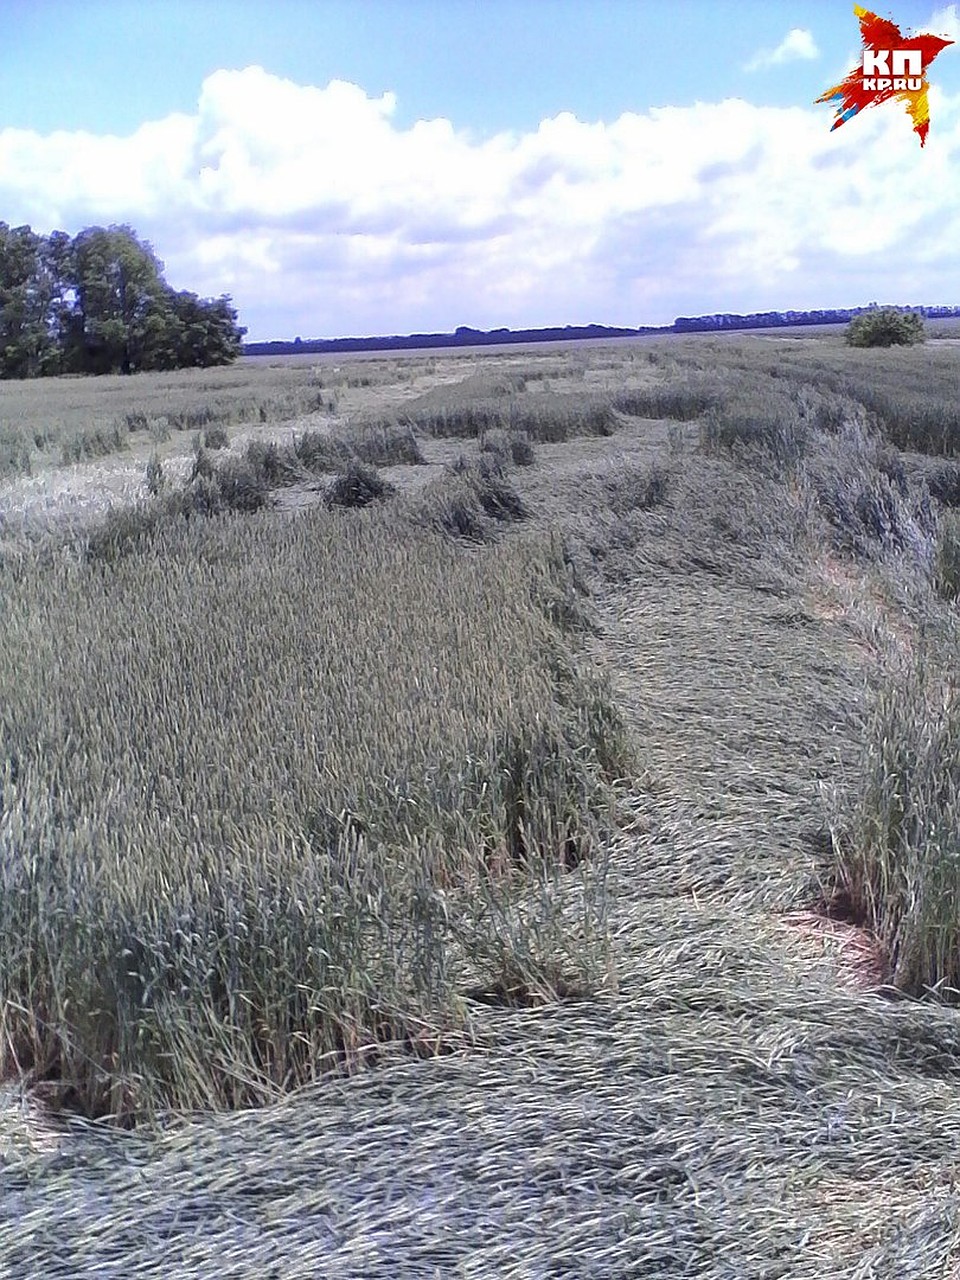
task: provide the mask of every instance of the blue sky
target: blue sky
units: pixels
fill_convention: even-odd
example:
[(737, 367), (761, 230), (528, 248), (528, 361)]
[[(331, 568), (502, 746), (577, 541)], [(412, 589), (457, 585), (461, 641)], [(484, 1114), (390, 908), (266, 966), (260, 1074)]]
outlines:
[[(571, 323), (660, 324), (679, 314), (894, 301), (960, 302), (960, 57), (953, 47), (931, 69), (931, 134), (922, 152), (902, 107), (888, 103), (830, 133), (831, 110), (813, 99), (853, 66), (860, 40), (852, 3), (736, 0), (282, 0), (250, 2), (0, 0), (0, 221), (73, 231), (93, 223), (128, 222), (153, 243), (173, 284), (208, 294), (230, 291), (253, 338)], [(960, 36), (957, 8), (904, 1), (878, 11), (908, 29)]]

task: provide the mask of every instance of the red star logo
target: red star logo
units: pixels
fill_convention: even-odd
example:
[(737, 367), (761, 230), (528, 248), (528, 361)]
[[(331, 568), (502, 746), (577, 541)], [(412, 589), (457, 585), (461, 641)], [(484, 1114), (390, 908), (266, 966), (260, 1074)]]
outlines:
[[(913, 121), (913, 127), (923, 147), (929, 128), (929, 115), (927, 69), (941, 51), (954, 41), (923, 33), (906, 39), (897, 25), (855, 4), (854, 11), (859, 20), (864, 50), (877, 56), (872, 61), (877, 70), (877, 77), (867, 75), (863, 65), (856, 67), (846, 78), (819, 97), (816, 103), (837, 102), (837, 114), (831, 129), (836, 129), (866, 106), (876, 105), (893, 98), (904, 102)], [(917, 86), (915, 76), (885, 75), (884, 53), (914, 53), (920, 55), (921, 74)]]

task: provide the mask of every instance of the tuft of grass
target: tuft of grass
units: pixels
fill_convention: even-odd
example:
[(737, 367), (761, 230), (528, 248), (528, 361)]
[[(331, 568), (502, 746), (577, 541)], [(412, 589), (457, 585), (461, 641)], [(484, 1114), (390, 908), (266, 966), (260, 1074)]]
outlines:
[[(247, 458), (228, 458), (221, 461), (213, 477), (210, 490), (211, 498), (207, 513), (216, 514), (223, 510), (245, 513), (260, 511), (267, 504), (272, 485), (264, 470)], [(189, 490), (185, 494), (188, 503), (190, 496)]]
[(943, 506), (953, 508), (960, 507), (960, 461), (943, 458), (923, 459), (923, 465), (917, 467), (915, 473), (926, 485), (931, 496)]
[(509, 431), (499, 429), (483, 433), (480, 439), (480, 448), (481, 452), (490, 454), (499, 459), (503, 465), (528, 466), (535, 462), (535, 450), (527, 431)]
[(434, 530), (450, 537), (478, 543), (490, 540), (494, 535), (490, 522), (486, 519), (473, 485), (466, 478), (462, 480), (428, 485), (422, 497), (420, 511), (422, 523)]
[(216, 467), (204, 449), (196, 457), (191, 475), (180, 488), (171, 488), (161, 465), (154, 455), (148, 464), (146, 482), (150, 496), (148, 500), (112, 507), (88, 527), (82, 538), (83, 556), (89, 562), (113, 563), (119, 558), (142, 551), (147, 543), (160, 532), (194, 519), (221, 516), (229, 512), (248, 515), (264, 509), (270, 503), (270, 487), (261, 471), (242, 458), (225, 458)]
[(780, 474), (795, 470), (809, 445), (810, 429), (805, 419), (801, 417), (796, 403), (789, 395), (774, 388), (746, 386), (710, 408), (705, 416), (700, 435), (701, 447), (708, 455), (726, 451), (752, 465), (768, 463)]
[(500, 522), (524, 521), (529, 515), (526, 505), (514, 487), (500, 475), (486, 473), (480, 470), (472, 484), (479, 503), (486, 516)]
[(607, 437), (613, 435), (618, 425), (617, 418), (608, 396), (542, 392), (524, 399), (519, 398), (512, 404), (504, 425), (513, 433), (523, 433), (532, 441), (543, 443), (560, 443), (583, 436)]
[(536, 451), (528, 433), (524, 431), (515, 431), (509, 435), (509, 450), (512, 461), (515, 466), (524, 467), (533, 465), (536, 461)]
[(666, 502), (674, 479), (674, 471), (658, 462), (642, 466), (631, 466), (619, 468), (604, 479), (605, 494), (611, 511), (619, 517), (633, 512), (650, 510)]
[(507, 421), (507, 411), (498, 404), (465, 404), (433, 407), (407, 408), (400, 418), (400, 422), (410, 429), (436, 437), (477, 438), (485, 431), (504, 428)]
[(216, 469), (215, 461), (203, 445), (199, 444), (196, 451), (188, 482), (191, 483), (200, 478), (210, 479), (214, 476)]
[(940, 596), (946, 600), (955, 601), (960, 598), (960, 518), (955, 512), (951, 512), (941, 520), (934, 569), (934, 584)]
[(221, 425), (206, 427), (203, 436), (203, 443), (206, 448), (212, 450), (218, 450), (227, 447), (229, 443), (229, 434), (226, 428)]
[(954, 1002), (960, 995), (960, 755), (960, 704), (953, 679), (920, 658), (903, 670), (888, 674), (879, 687), (865, 732), (863, 754), (847, 805), (833, 797), (834, 906), (869, 929), (881, 944), (887, 982), (913, 996), (934, 995)]
[(296, 483), (304, 477), (304, 469), (294, 447), (271, 440), (253, 439), (248, 442), (243, 454), (243, 459), (249, 471), (259, 477), (260, 482), (265, 489), (283, 487)]
[(340, 471), (347, 464), (359, 462), (373, 466), (420, 465), (425, 461), (411, 428), (395, 423), (360, 424), (336, 436), (325, 432), (309, 431), (294, 437), (291, 448), (297, 462), (308, 470), (316, 473)]
[[(30, 442), (20, 432), (5, 424), (0, 424), (0, 477), (24, 475), (30, 475), (32, 470), (31, 447)], [(40, 443), (36, 443), (37, 449), (45, 446)], [(45, 438), (41, 433), (41, 439), (46, 443)]]
[(84, 429), (64, 440), (61, 445), (61, 463), (65, 465), (78, 463), (112, 454), (128, 448), (128, 432), (117, 423), (110, 427)]
[(308, 431), (294, 437), (292, 444), (292, 450), (298, 463), (312, 473), (336, 472), (355, 458), (354, 450), (346, 441), (323, 432)]
[(359, 460), (373, 466), (422, 465), (426, 461), (411, 427), (397, 423), (382, 423), (358, 426), (348, 442)]
[(524, 433), (533, 442), (556, 443), (583, 436), (609, 436), (617, 429), (617, 417), (607, 393), (553, 392), (539, 388), (534, 391), (517, 391), (514, 382), (498, 384), (481, 376), (465, 380), (454, 389), (439, 388), (408, 402), (399, 417), (400, 422), (419, 433), (435, 437), (475, 439), (492, 432)]
[(868, 560), (893, 552), (909, 551), (919, 563), (929, 567), (934, 553), (936, 520), (926, 487), (913, 485), (900, 458), (874, 434), (852, 425), (836, 436), (821, 440), (805, 467), (802, 484), (810, 490), (815, 506), (831, 528), (835, 548)]
[(172, 429), (182, 431), (195, 431), (222, 420), (223, 416), (214, 405), (202, 403), (185, 407), (168, 414), (168, 422)]
[(612, 401), (613, 408), (618, 412), (634, 417), (650, 419), (670, 419), (678, 421), (691, 421), (701, 417), (716, 404), (720, 393), (716, 385), (695, 380), (680, 379), (649, 387), (624, 389), (616, 393)]
[(157, 497), (166, 489), (167, 479), (162, 463), (158, 454), (154, 452), (148, 460), (145, 473), (145, 482), (148, 493), (153, 497)]
[(856, 393), (866, 407), (876, 418), (888, 440), (900, 449), (950, 457), (960, 454), (960, 409), (950, 396), (933, 394), (929, 391), (915, 391), (909, 386), (890, 386), (879, 383), (857, 384)]
[(524, 521), (530, 513), (519, 494), (503, 475), (498, 463), (484, 458), (474, 463), (461, 457), (442, 477), (426, 486), (413, 505), (414, 519), (430, 528), (453, 538), (480, 543), (495, 540), (498, 524)]
[(372, 503), (382, 501), (395, 495), (396, 487), (383, 479), (375, 469), (362, 462), (356, 461), (350, 463), (341, 474), (337, 476), (327, 489), (324, 498), (326, 505), (332, 507), (358, 508), (365, 507)]

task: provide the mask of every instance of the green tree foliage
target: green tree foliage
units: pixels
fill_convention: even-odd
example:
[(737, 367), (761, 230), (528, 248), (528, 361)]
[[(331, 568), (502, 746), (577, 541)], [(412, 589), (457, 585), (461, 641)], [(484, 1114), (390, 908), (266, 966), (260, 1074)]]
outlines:
[(881, 308), (863, 312), (852, 320), (845, 330), (846, 343), (856, 347), (887, 347), (895, 345), (913, 345), (925, 341), (923, 317), (918, 313), (900, 311), (894, 308)]
[(49, 287), (48, 273), (40, 251), (42, 240), (27, 227), (11, 228), (0, 222), (0, 364), (7, 376), (26, 377), (43, 371), (49, 355), (49, 337), (46, 322)]
[(65, 372), (108, 373), (199, 367), (228, 363), (239, 355), (245, 329), (239, 326), (229, 296), (203, 300), (193, 293), (173, 290), (163, 279), (163, 266), (150, 246), (127, 225), (87, 228), (71, 239), (64, 231), (41, 237), (26, 226), (11, 228), (0, 221), (0, 378), (24, 378)]

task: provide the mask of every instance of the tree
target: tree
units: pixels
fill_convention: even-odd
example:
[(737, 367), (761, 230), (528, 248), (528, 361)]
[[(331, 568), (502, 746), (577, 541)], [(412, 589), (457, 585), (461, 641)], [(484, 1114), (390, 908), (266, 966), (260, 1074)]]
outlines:
[(203, 367), (229, 363), (242, 352), (242, 335), (247, 331), (237, 327), (237, 312), (232, 308), (230, 296), (224, 295), (215, 300), (204, 301), (192, 293), (184, 291), (170, 295), (169, 302), (179, 330), (178, 366), (182, 367), (193, 366)]
[(899, 311), (895, 308), (871, 309), (853, 318), (845, 331), (845, 338), (848, 345), (859, 347), (887, 347), (895, 345), (913, 345), (925, 341), (924, 322), (920, 313)]
[(41, 372), (49, 341), (40, 257), (41, 238), (33, 233), (28, 226), (12, 228), (0, 222), (0, 363), (14, 377), (29, 377)]
[(69, 283), (72, 272), (73, 244), (69, 235), (61, 231), (54, 231), (47, 237), (41, 239), (38, 268), (45, 309), (45, 324), (48, 342), (40, 374), (58, 374), (64, 372), (64, 361), (67, 349), (73, 314), (72, 305), (72, 289)]
[(44, 238), (25, 226), (13, 229), (0, 222), (0, 378), (20, 378), (65, 372), (130, 374), (143, 370), (226, 364), (240, 355), (244, 333), (228, 296), (205, 300), (190, 292), (175, 292), (163, 279), (163, 266), (148, 243), (138, 239), (131, 226), (89, 227), (72, 239), (59, 230)]
[(163, 290), (162, 267), (149, 244), (139, 241), (129, 226), (112, 226), (106, 229), (97, 226), (83, 231), (73, 241), (72, 278), (80, 321), (74, 332), (75, 340), (80, 344), (79, 361), (86, 371), (130, 373), (141, 367), (144, 336), (147, 317)]

